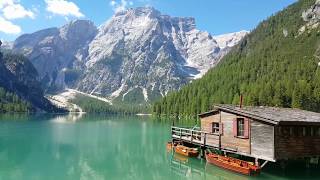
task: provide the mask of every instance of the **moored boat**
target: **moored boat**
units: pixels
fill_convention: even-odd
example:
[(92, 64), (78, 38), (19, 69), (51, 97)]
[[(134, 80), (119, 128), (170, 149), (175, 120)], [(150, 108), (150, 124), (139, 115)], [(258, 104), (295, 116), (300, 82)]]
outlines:
[(251, 175), (258, 174), (260, 171), (260, 167), (253, 164), (253, 163), (245, 161), (230, 157), (227, 157), (213, 153), (206, 152), (206, 159), (209, 163), (220, 167), (225, 169), (233, 171), (239, 173), (247, 175)]
[(196, 148), (192, 148), (181, 145), (178, 145), (174, 147), (175, 152), (182, 155), (190, 157), (197, 157), (199, 154), (199, 150)]

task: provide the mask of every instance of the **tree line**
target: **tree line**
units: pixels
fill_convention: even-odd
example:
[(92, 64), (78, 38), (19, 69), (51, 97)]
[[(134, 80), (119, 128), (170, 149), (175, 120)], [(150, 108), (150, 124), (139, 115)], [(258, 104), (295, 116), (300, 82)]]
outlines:
[(20, 99), (16, 94), (5, 91), (4, 89), (0, 87), (0, 112), (27, 112), (31, 111), (32, 107), (29, 103)]

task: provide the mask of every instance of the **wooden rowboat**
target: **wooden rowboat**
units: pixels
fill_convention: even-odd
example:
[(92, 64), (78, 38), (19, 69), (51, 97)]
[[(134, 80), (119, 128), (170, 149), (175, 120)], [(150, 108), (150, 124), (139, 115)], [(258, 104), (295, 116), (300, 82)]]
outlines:
[(227, 157), (213, 153), (208, 153), (207, 151), (206, 156), (206, 160), (211, 164), (213, 164), (222, 168), (233, 171), (239, 173), (247, 175), (251, 175), (258, 174), (260, 171), (260, 167), (255, 165), (252, 163), (234, 158), (230, 157)]
[(197, 148), (190, 148), (182, 145), (178, 145), (174, 147), (175, 152), (182, 155), (190, 157), (197, 157), (199, 154), (199, 152)]

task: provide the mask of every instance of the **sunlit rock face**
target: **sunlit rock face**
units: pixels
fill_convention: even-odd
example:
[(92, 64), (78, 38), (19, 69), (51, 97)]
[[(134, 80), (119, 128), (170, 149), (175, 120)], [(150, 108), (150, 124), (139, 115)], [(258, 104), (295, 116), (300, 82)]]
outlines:
[(13, 46), (14, 50), (22, 52), (30, 58), (48, 88), (54, 91), (67, 87), (74, 88), (86, 93), (107, 97), (111, 100), (136, 102), (140, 103), (151, 102), (169, 92), (180, 88), (194, 79), (202, 77), (208, 70), (216, 65), (223, 56), (247, 34), (246, 31), (213, 37), (209, 33), (196, 29), (195, 18), (182, 18), (163, 15), (152, 7), (142, 7), (119, 12), (98, 28), (88, 21), (74, 21), (60, 28), (53, 28), (22, 36), (16, 40)]
[(55, 90), (65, 88), (65, 75), (66, 71), (71, 70), (76, 71), (84, 68), (81, 66), (88, 55), (88, 45), (97, 33), (97, 29), (91, 21), (81, 20), (76, 21), (73, 21), (60, 28), (52, 28), (43, 30), (30, 34), (23, 35), (16, 39), (13, 45), (13, 51), (22, 53), (28, 57), (36, 68), (41, 78), (41, 80), (47, 90)]

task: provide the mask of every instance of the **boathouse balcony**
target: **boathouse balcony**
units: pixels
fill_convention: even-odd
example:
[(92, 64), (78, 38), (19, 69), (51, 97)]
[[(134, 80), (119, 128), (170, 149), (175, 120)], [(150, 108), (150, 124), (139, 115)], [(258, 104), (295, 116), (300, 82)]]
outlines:
[(203, 131), (195, 130), (192, 128), (184, 128), (172, 126), (171, 129), (172, 138), (179, 141), (183, 141), (191, 143), (202, 146), (220, 147), (218, 146), (220, 145), (213, 142), (219, 142), (219, 135)]

